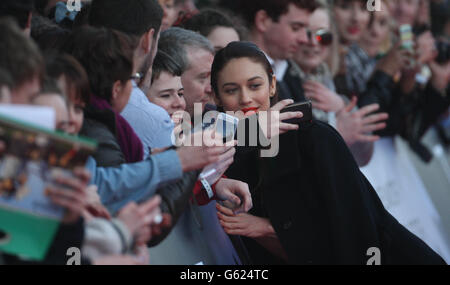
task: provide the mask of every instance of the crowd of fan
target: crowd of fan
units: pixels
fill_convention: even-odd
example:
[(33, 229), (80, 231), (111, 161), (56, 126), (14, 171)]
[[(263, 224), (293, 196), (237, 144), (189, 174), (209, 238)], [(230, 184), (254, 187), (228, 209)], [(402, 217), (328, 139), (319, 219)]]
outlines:
[[(207, 264), (365, 264), (367, 247), (377, 246), (384, 250), (383, 263), (441, 264), (445, 262), (432, 249), (398, 223), (383, 207), (376, 193), (359, 169), (371, 162), (375, 142), (382, 137), (402, 136), (425, 161), (430, 153), (419, 141), (428, 129), (448, 114), (450, 99), (448, 88), (450, 77), (449, 45), (450, 27), (450, 2), (446, 0), (380, 0), (381, 11), (368, 11), (366, 0), (236, 0), (214, 1), (172, 0), (103, 0), (81, 1), (80, 12), (70, 8), (65, 1), (39, 0), (2, 0), (0, 6), (0, 103), (54, 107), (56, 116), (55, 129), (71, 135), (92, 138), (98, 142), (98, 149), (88, 160), (85, 168), (75, 170), (72, 177), (58, 181), (74, 190), (48, 188), (47, 194), (52, 201), (66, 209), (66, 213), (44, 261), (34, 262), (0, 252), (4, 264), (66, 264), (68, 247), (81, 248), (82, 264), (135, 264), (164, 263), (168, 256), (197, 256)], [(197, 146), (174, 146), (173, 137), (183, 126), (197, 127), (186, 121), (186, 112), (193, 119), (196, 115), (194, 105), (199, 103), (203, 111), (213, 106), (216, 111), (243, 111), (242, 122), (262, 111), (280, 111), (291, 103), (311, 100), (314, 121), (298, 125), (284, 122), (305, 115), (297, 112), (279, 113), (277, 133), (264, 133), (268, 139), (279, 137), (279, 154), (272, 158), (260, 158), (261, 147), (223, 145), (220, 137), (211, 135), (210, 142)], [(413, 48), (403, 48), (398, 30), (403, 24), (410, 24), (415, 35)], [(200, 174), (213, 164), (216, 174), (204, 180)], [(202, 132), (193, 132), (185, 139), (194, 141)], [(183, 263), (183, 257), (169, 262)], [(206, 6), (198, 11), (196, 4)]]

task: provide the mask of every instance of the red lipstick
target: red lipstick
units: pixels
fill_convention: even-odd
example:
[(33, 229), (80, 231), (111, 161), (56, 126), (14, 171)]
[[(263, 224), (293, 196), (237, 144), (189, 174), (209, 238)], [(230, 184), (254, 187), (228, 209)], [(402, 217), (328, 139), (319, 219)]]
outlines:
[(245, 108), (241, 110), (244, 114), (245, 114), (251, 111), (257, 112), (258, 110), (258, 108), (256, 107), (248, 107), (250, 108)]

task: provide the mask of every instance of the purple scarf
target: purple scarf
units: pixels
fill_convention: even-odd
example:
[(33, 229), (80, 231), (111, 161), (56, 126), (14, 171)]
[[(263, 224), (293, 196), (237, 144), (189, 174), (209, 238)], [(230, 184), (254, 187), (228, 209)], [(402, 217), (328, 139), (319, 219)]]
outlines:
[(113, 111), (111, 105), (105, 100), (94, 95), (91, 98), (91, 105), (95, 108), (102, 110), (109, 109), (115, 113), (116, 133), (116, 137), (123, 154), (124, 154), (127, 163), (132, 163), (142, 161), (144, 153), (143, 150), (143, 145), (141, 141), (127, 121), (119, 114), (117, 112)]

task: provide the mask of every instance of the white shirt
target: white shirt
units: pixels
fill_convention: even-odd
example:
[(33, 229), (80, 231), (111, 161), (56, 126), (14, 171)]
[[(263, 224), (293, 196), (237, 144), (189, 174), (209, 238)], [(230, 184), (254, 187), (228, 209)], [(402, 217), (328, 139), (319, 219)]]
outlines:
[(131, 125), (135, 132), (141, 140), (144, 146), (144, 160), (150, 155), (149, 148), (164, 148), (172, 145), (172, 136), (174, 125), (167, 111), (157, 105), (150, 102), (138, 86), (133, 81), (133, 90), (128, 103), (121, 114), (128, 122)]
[(276, 77), (279, 82), (283, 81), (283, 79), (285, 75), (288, 68), (288, 61), (286, 60), (274, 60), (269, 56), (265, 53), (268, 60), (272, 67), (273, 67), (274, 73)]

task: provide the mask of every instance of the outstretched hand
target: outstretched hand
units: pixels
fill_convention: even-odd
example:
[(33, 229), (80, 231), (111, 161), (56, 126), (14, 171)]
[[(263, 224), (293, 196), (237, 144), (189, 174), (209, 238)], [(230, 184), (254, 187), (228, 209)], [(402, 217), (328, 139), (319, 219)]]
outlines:
[(379, 109), (379, 105), (377, 104), (368, 105), (355, 112), (351, 112), (356, 106), (357, 100), (355, 96), (350, 103), (340, 112), (336, 115), (337, 123), (337, 129), (344, 139), (347, 144), (351, 145), (357, 142), (374, 142), (379, 140), (379, 136), (373, 135), (371, 133), (385, 128), (387, 123), (383, 122), (388, 119), (388, 113), (381, 113), (371, 114)]
[(304, 91), (306, 97), (312, 100), (312, 106), (317, 109), (327, 112), (337, 112), (343, 109), (345, 106), (344, 100), (337, 94), (322, 84), (318, 82), (312, 81), (308, 81), (303, 84)]

